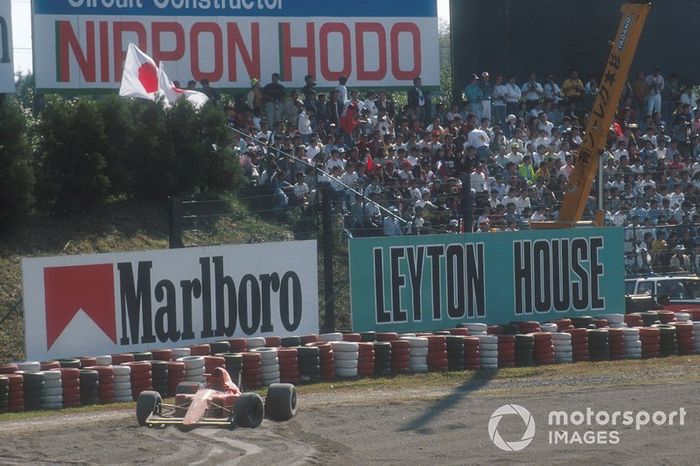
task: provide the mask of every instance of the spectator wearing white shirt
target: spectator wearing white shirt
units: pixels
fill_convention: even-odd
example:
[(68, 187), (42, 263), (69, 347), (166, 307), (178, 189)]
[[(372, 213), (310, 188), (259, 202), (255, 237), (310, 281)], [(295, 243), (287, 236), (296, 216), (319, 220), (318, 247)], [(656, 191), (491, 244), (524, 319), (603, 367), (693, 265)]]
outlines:
[(508, 79), (508, 83), (505, 85), (506, 89), (504, 96), (506, 104), (506, 112), (509, 114), (515, 114), (518, 109), (519, 102), (522, 96), (522, 92), (520, 88), (517, 84), (514, 76), (510, 75)]
[(529, 75), (528, 81), (523, 85), (521, 89), (528, 111), (533, 110), (539, 104), (544, 93), (543, 87), (540, 83), (536, 81), (536, 76), (534, 72)]
[(646, 77), (645, 82), (648, 88), (648, 92), (646, 102), (646, 115), (652, 115), (656, 112), (661, 112), (662, 108), (662, 98), (661, 98), (665, 83), (663, 76), (661, 75), (659, 67), (655, 67), (653, 73)]

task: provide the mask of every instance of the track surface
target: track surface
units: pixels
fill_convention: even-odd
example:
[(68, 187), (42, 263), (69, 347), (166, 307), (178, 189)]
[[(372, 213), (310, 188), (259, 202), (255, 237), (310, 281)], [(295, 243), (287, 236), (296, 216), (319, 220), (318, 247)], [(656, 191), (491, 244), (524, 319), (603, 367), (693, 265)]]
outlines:
[[(290, 423), (276, 423), (266, 420), (257, 430), (200, 428), (186, 434), (175, 428), (151, 429), (137, 427), (133, 413), (124, 411), (60, 416), (47, 419), (16, 422), (0, 422), (0, 464), (190, 464), (194, 465), (223, 464), (348, 464), (506, 464), (514, 462), (540, 464), (698, 464), (700, 453), (697, 443), (700, 417), (700, 399), (697, 395), (698, 365), (694, 365), (689, 382), (678, 378), (631, 381), (628, 376), (548, 381), (533, 379), (498, 381), (485, 380), (438, 388), (347, 390), (300, 395), (300, 411)], [(616, 445), (549, 445), (547, 415), (550, 410), (584, 410), (589, 406), (595, 410), (676, 410), (682, 407), (687, 411), (685, 426), (643, 427), (639, 432), (632, 427), (594, 428), (619, 431), (620, 443)], [(525, 406), (532, 413), (537, 425), (537, 432), (532, 443), (521, 452), (502, 452), (491, 443), (487, 430), (488, 420), (495, 409), (510, 402)], [(498, 428), (506, 441), (519, 440), (525, 426), (517, 417), (505, 418)], [(582, 433), (587, 428), (569, 428)]]

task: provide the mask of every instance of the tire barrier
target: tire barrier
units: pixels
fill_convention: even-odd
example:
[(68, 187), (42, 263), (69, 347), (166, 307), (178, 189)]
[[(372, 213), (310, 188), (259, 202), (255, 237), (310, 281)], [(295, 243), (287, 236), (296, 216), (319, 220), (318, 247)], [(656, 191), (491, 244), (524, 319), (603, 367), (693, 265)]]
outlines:
[(95, 358), (96, 364), (98, 366), (107, 366), (112, 365), (112, 359), (110, 355), (102, 355), (104, 356), (99, 356)]
[(563, 319), (559, 319), (554, 321), (558, 328), (558, 331), (561, 332), (569, 329), (573, 329), (574, 327), (572, 322), (570, 318), (565, 318)]
[[(298, 347), (298, 355), (297, 355), (299, 366), (300, 382), (309, 383), (319, 381), (321, 377), (321, 362), (320, 355), (321, 351), (328, 353), (332, 351), (331, 345), (327, 343), (325, 344), (318, 344), (318, 342), (313, 342), (306, 345)], [(335, 366), (333, 366), (333, 373), (335, 370)]]
[(6, 413), (8, 411), (9, 403), (9, 379), (5, 376), (0, 375), (0, 414)]
[[(559, 328), (557, 324), (553, 323), (542, 323), (539, 331), (544, 332), (551, 333), (555, 333), (559, 332)], [(535, 332), (522, 332), (525, 333), (537, 333)]]
[(177, 361), (184, 363), (185, 369), (185, 380), (183, 381), (202, 383), (206, 382), (205, 375), (205, 364), (204, 357), (202, 356), (191, 355), (178, 358)]
[(94, 370), (80, 369), (79, 372), (80, 402), (82, 406), (98, 404), (100, 400), (98, 391), (99, 385), (99, 373)]
[(151, 352), (136, 352), (138, 353), (133, 353), (134, 357), (134, 361), (150, 361), (154, 358)]
[(66, 358), (64, 359), (57, 359), (58, 363), (59, 361), (60, 368), (67, 368), (80, 369), (81, 367), (81, 363), (79, 359), (75, 358)]
[(42, 409), (47, 410), (63, 409), (63, 394), (62, 375), (59, 369), (44, 371), (44, 385), (42, 391)]
[(608, 328), (622, 328), (626, 327), (625, 322), (625, 314), (608, 314), (600, 316), (601, 319), (605, 319), (608, 323)]
[(573, 358), (572, 337), (570, 333), (564, 332), (552, 332), (552, 341), (554, 348), (555, 363), (561, 364), (562, 363), (573, 363)]
[(227, 353), (230, 352), (230, 343), (227, 341), (219, 341), (210, 344), (211, 352), (212, 355), (219, 355), (223, 353)]
[[(493, 335), (487, 335), (482, 334), (478, 335), (479, 340), (480, 362), (480, 368), (488, 370), (497, 369), (498, 367), (498, 338)], [(472, 331), (470, 328), (470, 334)]]
[(357, 377), (358, 373), (359, 359), (359, 345), (357, 342), (349, 341), (331, 341), (331, 346), (334, 354), (336, 375), (339, 378), (352, 378)]
[(391, 347), (391, 369), (394, 374), (404, 374), (408, 372), (410, 367), (410, 345), (408, 341), (398, 339), (388, 340)]
[(278, 349), (278, 354), (280, 374), (280, 382), (283, 383), (299, 384), (300, 380), (300, 375), (298, 357), (298, 351), (297, 347), (284, 347), (284, 346)]
[(643, 327), (639, 329), (642, 346), (642, 357), (645, 359), (659, 357), (660, 351), (660, 330), (657, 328), (647, 327)]
[(640, 333), (639, 328), (623, 328), (624, 342), (625, 359), (642, 359), (642, 343), (640, 339)]
[(241, 380), (242, 378), (243, 386), (245, 390), (257, 389), (262, 387), (262, 353), (249, 351), (242, 353), (243, 366)]
[(95, 371), (99, 374), (99, 381), (97, 389), (100, 404), (112, 403), (114, 402), (115, 394), (115, 379), (113, 366), (88, 366), (84, 369)]
[(376, 333), (376, 341), (390, 341), (397, 340), (399, 337), (398, 333), (392, 332), (380, 332)]
[(464, 356), (465, 370), (480, 370), (480, 342), (478, 337), (472, 336), (463, 336), (464, 344)]
[(534, 347), (533, 356), (536, 365), (549, 365), (555, 363), (553, 339), (551, 333), (540, 332), (532, 333), (534, 340)]
[(280, 337), (276, 337), (272, 336), (274, 337), (266, 337), (265, 340), (265, 346), (268, 347), (272, 347), (276, 348), (281, 346), (281, 339)]
[(229, 346), (229, 353), (242, 353), (248, 351), (248, 344), (246, 338), (236, 338), (228, 340)]
[(299, 337), (293, 336), (295, 337), (287, 337), (281, 338), (280, 342), (280, 346), (282, 347), (289, 348), (297, 347), (302, 345), (302, 339)]
[(675, 320), (676, 318), (676, 313), (672, 311), (660, 310), (661, 311), (656, 311), (658, 312), (659, 320), (661, 324), (667, 324)]
[[(21, 371), (17, 371), (23, 376), (24, 396), (24, 405), (26, 410), (39, 410), (43, 408), (44, 401), (43, 398), (44, 372), (39, 371), (31, 372)], [(18, 367), (22, 367), (19, 363)]]
[(8, 381), (8, 412), (20, 412), (25, 411), (24, 398), (24, 387), (23, 383), (24, 379), (21, 374), (12, 373), (3, 375)]
[(247, 338), (246, 342), (248, 350), (249, 351), (256, 348), (265, 347), (266, 339), (263, 337), (255, 337), (251, 338)]
[(315, 341), (317, 342), (312, 342), (305, 344), (308, 346), (316, 346), (319, 350), (319, 360), (320, 376), (322, 381), (330, 381), (335, 379), (335, 355), (331, 343)]
[(168, 385), (169, 383), (168, 362), (159, 360), (150, 360), (152, 379), (153, 392), (154, 391), (158, 392), (161, 396), (163, 398), (167, 397), (169, 389)]
[(190, 350), (190, 355), (193, 356), (207, 356), (211, 354), (211, 346), (208, 344), (196, 344), (198, 345), (193, 345), (189, 346)]
[(659, 313), (656, 311), (647, 311), (639, 313), (645, 327), (649, 327), (655, 324), (660, 323), (659, 317)]
[[(575, 327), (563, 330), (571, 335), (572, 352), (573, 362), (589, 361), (590, 359), (588, 339), (588, 333), (586, 328), (577, 328)], [(573, 318), (572, 320), (572, 326), (573, 324)]]
[(664, 357), (672, 356), (678, 354), (678, 345), (676, 337), (676, 327), (668, 324), (655, 324), (651, 327), (659, 329), (659, 356)]
[(387, 341), (376, 341), (373, 343), (375, 355), (375, 376), (386, 376), (391, 375), (392, 371), (392, 363), (391, 365), (392, 357), (391, 344)]
[(498, 343), (498, 366), (503, 368), (510, 367), (515, 367), (515, 335), (504, 335), (497, 335)]
[(264, 386), (268, 386), (274, 383), (280, 383), (280, 368), (277, 348), (271, 347), (262, 347), (260, 348), (256, 348), (250, 351), (259, 353), (261, 356), (261, 381)]
[(184, 357), (191, 356), (191, 352), (190, 348), (176, 348), (172, 349), (172, 360), (176, 361)]
[(582, 328), (586, 329), (590, 328), (593, 323), (593, 318), (589, 316), (582, 316), (578, 317), (572, 317), (570, 320), (574, 328)]
[(0, 374), (12, 374), (18, 371), (19, 369), (17, 365), (13, 363), (12, 364), (0, 365)]
[(375, 357), (374, 344), (371, 342), (358, 342), (358, 375), (362, 377), (371, 377), (374, 375), (375, 367)]
[(670, 324), (674, 326), (676, 330), (677, 350), (678, 355), (689, 355), (693, 354), (694, 346), (694, 337), (693, 324), (687, 321), (670, 322)]
[(515, 335), (515, 349), (516, 353), (515, 362), (517, 367), (524, 367), (533, 366), (535, 362), (534, 359), (534, 338), (533, 334), (529, 333), (527, 334), (519, 334)]
[[(184, 362), (178, 361), (167, 361), (168, 371), (168, 396), (176, 396), (177, 387), (180, 383), (185, 381), (186, 375), (186, 367)], [(237, 378), (233, 380), (239, 380)]]
[(135, 360), (134, 355), (132, 354), (127, 353), (125, 354), (115, 354), (111, 355), (112, 365), (118, 365), (123, 364), (129, 362), (134, 362)]
[(44, 362), (40, 362), (40, 371), (56, 370), (60, 368), (60, 363), (56, 361), (42, 361)]
[(33, 361), (24, 361), (22, 362), (18, 362), (14, 363), (17, 367), (17, 371), (25, 372), (30, 373), (39, 372), (41, 369), (41, 363)]
[(299, 337), (302, 346), (307, 344), (319, 341), (318, 336), (316, 335), (306, 335)]
[(419, 373), (426, 372), (429, 370), (427, 359), (428, 357), (428, 338), (424, 337), (407, 336), (403, 336), (399, 338), (402, 340), (408, 341), (409, 345), (409, 372)]
[(62, 404), (64, 408), (77, 407), (81, 407), (80, 382), (80, 370), (75, 368), (62, 368), (58, 370), (61, 374), (62, 390)]
[(368, 331), (370, 332), (361, 332), (361, 336), (362, 342), (369, 342), (373, 343), (377, 340), (376, 336), (376, 332), (372, 331)]
[(114, 377), (114, 402), (125, 402), (132, 401), (134, 399), (134, 391), (132, 387), (132, 369), (131, 365), (135, 362), (128, 362), (123, 365), (112, 366)]
[(624, 328), (607, 328), (608, 333), (609, 343), (609, 360), (621, 360), (625, 358), (625, 353)]
[(607, 330), (599, 329), (590, 329), (588, 332), (588, 340), (590, 361), (604, 361), (610, 359), (610, 352), (609, 335)]
[(225, 367), (225, 362), (226, 362), (225, 358), (219, 355), (220, 356), (204, 356), (204, 362), (205, 374), (211, 374), (215, 368), (220, 367)]
[(542, 331), (541, 327), (541, 323), (536, 321), (522, 321), (514, 323), (518, 326), (519, 333), (525, 334), (541, 332)]
[(342, 341), (343, 337), (342, 333), (336, 332), (332, 332), (334, 333), (327, 333), (318, 335), (318, 341), (330, 342), (333, 341)]
[(358, 343), (362, 341), (362, 336), (358, 333), (343, 333), (343, 341), (352, 342), (358, 342)]
[(157, 350), (153, 350), (152, 352), (153, 360), (160, 361), (171, 361), (173, 358), (173, 350), (169, 349), (159, 349)]
[(626, 314), (624, 317), (624, 322), (627, 326), (628, 327), (640, 327), (644, 326), (644, 322), (640, 314), (638, 313), (633, 313), (631, 314)]
[(607, 319), (596, 318), (598, 319), (593, 319), (593, 321), (592, 325), (597, 329), (601, 329), (606, 328), (608, 327), (608, 323)]
[(693, 353), (696, 354), (700, 354), (700, 320), (698, 321), (693, 321), (692, 326), (693, 324), (693, 336), (694, 334)]
[(468, 329), (470, 335), (474, 336), (487, 335), (487, 328), (486, 324), (476, 323), (467, 323), (465, 324), (461, 324), (460, 327)]
[[(428, 370), (431, 372), (447, 371), (449, 365), (447, 347), (447, 336), (443, 335), (431, 335), (426, 337), (428, 341), (428, 353), (427, 360)], [(409, 352), (409, 358), (410, 356), (410, 350)]]
[(97, 362), (95, 357), (82, 357), (80, 358), (81, 368), (83, 368), (95, 366)]
[(224, 366), (231, 378), (234, 383), (238, 383), (240, 377), (242, 373), (243, 363), (243, 357), (241, 353), (233, 353), (229, 352), (218, 355), (224, 359)]
[(454, 328), (449, 330), (450, 335), (465, 336), (469, 336), (469, 332), (467, 328)]

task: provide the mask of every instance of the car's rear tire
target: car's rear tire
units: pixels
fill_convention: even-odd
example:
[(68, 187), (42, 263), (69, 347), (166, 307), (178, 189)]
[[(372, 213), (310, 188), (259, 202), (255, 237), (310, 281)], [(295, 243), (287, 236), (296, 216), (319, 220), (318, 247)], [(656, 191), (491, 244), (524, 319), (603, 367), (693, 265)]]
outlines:
[(183, 394), (196, 394), (198, 390), (202, 387), (202, 384), (198, 382), (185, 381), (179, 383), (176, 388), (176, 395)]
[(290, 419), (296, 414), (297, 408), (297, 398), (295, 386), (287, 383), (271, 384), (267, 393), (265, 408), (266, 413), (269, 418), (276, 421), (285, 421)]
[(257, 428), (262, 422), (264, 415), (264, 407), (262, 398), (257, 393), (243, 393), (237, 401), (234, 408), (237, 425), (241, 427)]
[(136, 411), (137, 420), (140, 426), (144, 426), (149, 416), (154, 413), (158, 414), (160, 412), (162, 404), (162, 399), (160, 393), (153, 391), (145, 391), (140, 393), (137, 400)]

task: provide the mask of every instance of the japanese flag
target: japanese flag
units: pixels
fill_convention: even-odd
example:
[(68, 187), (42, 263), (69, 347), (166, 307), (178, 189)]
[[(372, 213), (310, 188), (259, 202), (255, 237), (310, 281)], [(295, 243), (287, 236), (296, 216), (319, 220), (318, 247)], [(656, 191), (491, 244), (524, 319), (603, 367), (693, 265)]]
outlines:
[(199, 109), (208, 101), (208, 97), (203, 93), (192, 90), (184, 90), (176, 87), (167, 75), (162, 62), (161, 63), (158, 71), (159, 79), (159, 85), (165, 97), (164, 105), (167, 107), (174, 106), (179, 99), (184, 98), (190, 102), (195, 108)]
[(130, 43), (127, 52), (119, 94), (121, 97), (132, 97), (156, 101), (161, 94), (161, 89), (159, 85), (158, 68), (153, 59), (141, 51), (132, 43)]

